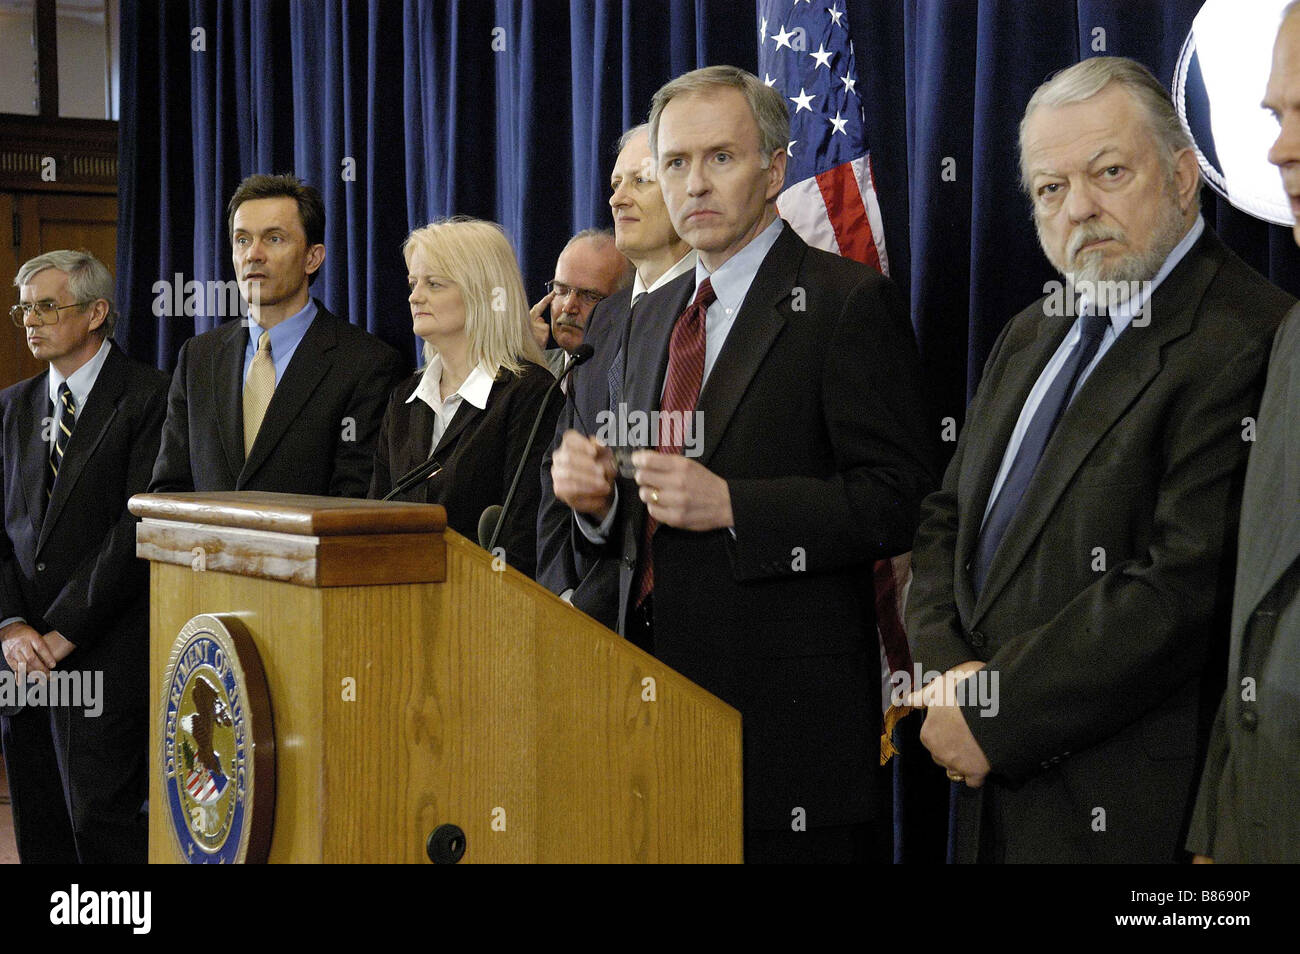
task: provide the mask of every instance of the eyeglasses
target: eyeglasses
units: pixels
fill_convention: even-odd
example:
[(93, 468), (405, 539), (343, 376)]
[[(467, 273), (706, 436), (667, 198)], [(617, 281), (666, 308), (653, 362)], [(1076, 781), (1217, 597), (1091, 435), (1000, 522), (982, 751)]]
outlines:
[(97, 300), (93, 299), (66, 305), (58, 305), (48, 301), (18, 304), (12, 307), (9, 311), (10, 316), (14, 324), (20, 328), (25, 327), (28, 314), (34, 314), (36, 318), (36, 323), (41, 326), (55, 324), (59, 319), (59, 314), (63, 309), (83, 307)]
[(571, 294), (575, 293), (584, 301), (593, 306), (603, 300), (608, 296), (592, 290), (573, 287), (554, 280), (545, 282), (547, 290), (560, 299), (566, 299)]

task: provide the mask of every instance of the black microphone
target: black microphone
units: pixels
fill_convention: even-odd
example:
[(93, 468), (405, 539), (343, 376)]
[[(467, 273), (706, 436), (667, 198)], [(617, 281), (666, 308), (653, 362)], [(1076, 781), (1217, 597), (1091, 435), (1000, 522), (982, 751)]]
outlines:
[(494, 550), (516, 491), (551, 395), (572, 372), (576, 367), (590, 359), (594, 353), (594, 348), (590, 344), (584, 343), (574, 349), (562, 374), (553, 381), (545, 394), (535, 418), (520, 461), (514, 475), (505, 500), (497, 517), (497, 522), (486, 549), (490, 551)]
[(441, 471), (442, 464), (431, 455), (428, 459), (404, 475), (390, 491), (382, 497), (380, 501), (387, 501), (405, 492), (423, 480), (431, 477)]
[(484, 509), (480, 517), (477, 528), (477, 537), (480, 547), (486, 550), (490, 550), (490, 544), (493, 531), (503, 509), (501, 505), (493, 504)]

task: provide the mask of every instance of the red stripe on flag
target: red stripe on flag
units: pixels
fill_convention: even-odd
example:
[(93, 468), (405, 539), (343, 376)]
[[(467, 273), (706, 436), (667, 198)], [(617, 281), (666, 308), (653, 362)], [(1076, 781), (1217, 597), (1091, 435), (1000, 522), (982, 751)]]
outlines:
[(841, 255), (869, 265), (880, 272), (881, 266), (868, 216), (851, 163), (844, 163), (818, 175), (816, 179), (840, 248)]

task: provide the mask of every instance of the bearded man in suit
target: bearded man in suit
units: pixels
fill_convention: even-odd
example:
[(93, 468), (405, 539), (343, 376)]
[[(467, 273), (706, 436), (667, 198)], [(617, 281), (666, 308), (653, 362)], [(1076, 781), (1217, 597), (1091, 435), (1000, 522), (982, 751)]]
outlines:
[(1205, 669), (1226, 630), (1240, 483), (1249, 445), (1244, 428), (1258, 406), (1269, 340), (1292, 300), (1230, 253), (1199, 216), (1197, 156), (1161, 84), (1133, 60), (1099, 56), (1064, 70), (1034, 92), (1020, 127), (1021, 168), (1042, 247), (1066, 282), (1010, 320), (994, 346), (941, 489), (926, 500), (913, 555), (914, 576), (906, 618), (918, 666), (942, 674), (912, 700), (930, 704), (920, 738), (955, 783), (955, 859), (964, 862), (1170, 862), (1180, 859), (1210, 711), (1202, 684), (1222, 677)]

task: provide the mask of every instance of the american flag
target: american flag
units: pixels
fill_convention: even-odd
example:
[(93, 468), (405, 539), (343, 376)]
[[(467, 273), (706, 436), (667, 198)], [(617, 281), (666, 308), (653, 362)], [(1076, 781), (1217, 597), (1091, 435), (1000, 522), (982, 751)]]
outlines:
[[(868, 264), (885, 274), (889, 274), (882, 219), (874, 184), (845, 0), (758, 0), (759, 32), (759, 71), (765, 84), (776, 89), (786, 98), (791, 122), (785, 187), (778, 199), (778, 212), (809, 245)], [(912, 661), (900, 612), (910, 580), (910, 553), (875, 564), (875, 601), (882, 662), (882, 765), (893, 752), (891, 737), (894, 725), (906, 711), (890, 706), (890, 677), (894, 672), (911, 673)]]
[(785, 189), (777, 201), (780, 214), (809, 245), (869, 264), (888, 275), (883, 225), (874, 185), (852, 43), (849, 34), (845, 0), (758, 0), (759, 28), (759, 71), (765, 84), (778, 90), (786, 98), (791, 121)]

